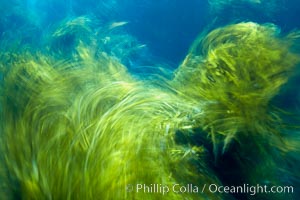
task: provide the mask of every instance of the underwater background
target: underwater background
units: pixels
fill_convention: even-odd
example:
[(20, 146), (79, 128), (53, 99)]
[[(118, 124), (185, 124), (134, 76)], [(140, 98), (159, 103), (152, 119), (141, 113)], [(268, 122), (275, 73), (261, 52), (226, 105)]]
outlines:
[[(300, 199), (300, 138), (299, 134), (300, 76), (299, 60), (300, 42), (300, 2), (295, 0), (107, 0), (0, 0), (0, 36), (1, 134), (0, 179), (0, 199), (205, 199)], [(148, 184), (186, 184), (221, 183), (230, 185), (263, 183), (294, 185), (294, 193), (288, 196), (280, 195), (255, 197), (247, 194), (235, 195), (189, 194), (185, 196), (137, 195), (114, 191), (127, 185), (144, 181)], [(248, 72), (250, 85), (235, 82), (227, 87), (231, 72), (243, 80)], [(228, 66), (218, 84), (219, 73), (212, 70), (215, 63)], [(262, 53), (257, 66), (253, 64), (255, 51)], [(101, 163), (93, 160), (106, 158), (110, 161)], [(167, 166), (159, 171), (151, 170), (158, 166)], [(234, 43), (238, 49), (231, 49), (230, 42)], [(240, 99), (234, 96), (243, 89)], [(247, 72), (235, 70), (244, 66)], [(52, 176), (57, 177), (61, 184), (57, 184)], [(256, 155), (261, 157), (248, 164)], [(101, 184), (91, 178), (98, 177)], [(253, 170), (258, 164), (264, 167)], [(127, 166), (118, 171), (118, 166)], [(55, 150), (62, 148), (64, 153)], [(126, 136), (127, 131), (134, 134)], [(68, 136), (62, 136), (65, 131)], [(60, 160), (70, 160), (65, 163)]]
[(291, 30), (299, 28), (300, 24), (298, 19), (298, 15), (300, 8), (299, 2), (295, 0), (273, 0), (269, 1), (257, 0), (243, 0), (239, 1), (229, 0), (193, 0), (186, 2), (179, 0), (162, 0), (157, 2), (144, 0), (137, 1), (133, 0), (121, 1), (114, 0), (112, 1), (105, 0), (97, 1), (90, 0), (84, 1), (79, 0), (75, 1), (70, 0), (54, 1), (56, 0), (39, 1), (33, 0), (23, 1), (13, 0), (9, 2), (5, 1), (1, 1), (0, 5), (1, 13), (0, 33), (5, 37), (17, 40), (22, 38), (24, 43), (33, 43), (42, 42), (42, 36), (46, 34), (56, 25), (63, 20), (70, 20), (79, 16), (88, 16), (93, 17), (99, 21), (98, 28), (106, 24), (116, 22), (128, 22), (124, 28), (125, 32), (136, 39), (142, 44), (146, 45), (152, 55), (161, 59), (167, 62), (174, 68), (183, 60), (191, 44), (198, 35), (209, 26), (210, 29), (230, 23), (244, 21), (251, 21), (261, 23), (274, 23), (280, 27), (282, 32), (287, 32)]

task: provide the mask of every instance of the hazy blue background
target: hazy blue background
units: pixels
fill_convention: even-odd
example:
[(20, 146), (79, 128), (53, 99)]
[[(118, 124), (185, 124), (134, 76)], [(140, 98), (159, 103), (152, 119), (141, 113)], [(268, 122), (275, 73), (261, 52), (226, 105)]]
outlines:
[(244, 0), (210, 0), (211, 4), (205, 0), (159, 0), (155, 1), (145, 0), (49, 0), (42, 1), (32, 0), (13, 0), (9, 1), (5, 0), (0, 0), (0, 34), (6, 33), (5, 37), (11, 29), (14, 34), (8, 37), (19, 37), (16, 33), (20, 33), (26, 42), (38, 41), (40, 35), (54, 25), (60, 21), (67, 18), (73, 18), (84, 15), (93, 15), (103, 23), (118, 21), (125, 21), (129, 22), (124, 28), (141, 43), (146, 45), (152, 55), (169, 63), (175, 68), (182, 60), (186, 54), (190, 45), (198, 34), (207, 27), (215, 27), (234, 22), (242, 21), (271, 22), (280, 26), (284, 32), (285, 31), (300, 27), (299, 12), (300, 14), (300, 4), (298, 0), (287, 0), (289, 1), (278, 0), (258, 1)]

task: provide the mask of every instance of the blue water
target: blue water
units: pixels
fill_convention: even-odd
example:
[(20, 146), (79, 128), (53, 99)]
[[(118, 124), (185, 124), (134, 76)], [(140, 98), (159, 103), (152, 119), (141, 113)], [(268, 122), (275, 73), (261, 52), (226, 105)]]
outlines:
[(61, 0), (63, 1), (53, 0), (44, 1), (30, 0), (25, 1), (17, 0), (8, 1), (0, 0), (1, 19), (0, 24), (0, 34), (17, 29), (20, 34), (14, 37), (22, 37), (28, 42), (36, 41), (40, 36), (52, 26), (67, 18), (73, 18), (84, 15), (94, 16), (103, 23), (115, 21), (125, 21), (129, 22), (125, 28), (128, 33), (136, 38), (142, 44), (146, 44), (153, 56), (168, 63), (175, 68), (183, 59), (196, 36), (208, 27), (215, 27), (226, 24), (241, 21), (253, 21), (261, 23), (271, 22), (276, 24), (281, 27), (283, 31), (288, 31), (300, 27), (300, 23), (298, 15), (300, 12), (300, 3), (296, 0), (282, 1), (284, 0), (259, 1), (249, 0), (239, 1), (235, 0), (221, 1), (213, 1), (212, 6), (208, 1), (202, 0), (192, 0), (188, 1), (178, 0), (162, 0), (158, 1), (140, 0), (129, 0), (125, 1), (117, 0), (103, 0), (99, 1), (93, 0)]

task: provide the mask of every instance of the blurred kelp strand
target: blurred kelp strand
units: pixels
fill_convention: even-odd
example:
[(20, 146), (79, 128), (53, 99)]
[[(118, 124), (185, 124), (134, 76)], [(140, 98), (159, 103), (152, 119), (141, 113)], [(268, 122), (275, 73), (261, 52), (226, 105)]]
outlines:
[[(294, 126), (287, 120), (286, 113), (272, 105), (274, 97), (281, 93), (281, 89), (298, 69), (300, 58), (299, 49), (295, 48), (298, 44), (299, 32), (295, 31), (287, 34), (281, 34), (279, 28), (273, 24), (266, 24), (260, 25), (251, 21), (229, 25), (213, 30), (206, 35), (200, 35), (193, 45), (189, 53), (175, 73), (174, 79), (170, 84), (178, 90), (178, 95), (205, 103), (201, 107), (203, 111), (202, 119), (198, 121), (200, 132), (207, 132), (212, 142), (217, 170), (216, 172), (222, 180), (230, 184), (240, 184), (247, 181), (257, 183), (264, 179), (274, 184), (279, 183), (278, 174), (290, 170), (291, 179), (296, 180), (299, 175), (294, 165), (290, 166), (288, 164), (276, 169), (276, 165), (290, 159), (295, 159), (299, 149), (295, 149), (295, 145), (290, 138), (294, 138), (298, 144), (299, 120), (294, 120)], [(230, 176), (232, 168), (245, 179), (243, 180), (234, 180)], [(225, 170), (218, 169), (219, 166), (224, 166)], [(199, 135), (196, 128), (195, 137)], [(245, 161), (245, 157), (251, 158)], [(298, 184), (298, 180), (292, 183)], [(268, 157), (273, 154), (273, 158)], [(252, 170), (255, 165), (256, 170)]]
[[(90, 54), (87, 46), (80, 42), (76, 49), (79, 59), (60, 61), (55, 56), (32, 53), (18, 54), (7, 66), (8, 71), (4, 79), (2, 104), (4, 109), (2, 113), (6, 125), (2, 127), (4, 141), (1, 145), (4, 149), (6, 161), (5, 166), (9, 173), (3, 175), (5, 182), (3, 191), (7, 191), (11, 194), (18, 194), (25, 199), (42, 199), (46, 198), (63, 199), (67, 198), (78, 199), (92, 199), (97, 196), (106, 199), (115, 198), (119, 199), (125, 197), (131, 199), (148, 197), (146, 193), (132, 194), (123, 191), (127, 184), (136, 183), (142, 180), (146, 183), (160, 182), (164, 184), (172, 184), (176, 182), (183, 184), (192, 183), (197, 184), (218, 182), (217, 178), (206, 168), (204, 150), (201, 146), (190, 147), (188, 144), (183, 147), (177, 145), (173, 139), (175, 131), (192, 127), (194, 122), (188, 117), (189, 111), (195, 106), (177, 97), (174, 92), (167, 89), (153, 87), (153, 85), (137, 80), (130, 75), (125, 67), (117, 60), (106, 54), (99, 57), (94, 54)], [(177, 199), (182, 197), (170, 193), (166, 199)], [(196, 194), (187, 194), (192, 198), (206, 199)], [(152, 194), (154, 199), (158, 198), (160, 194)], [(8, 178), (12, 176), (16, 183)], [(222, 199), (214, 195), (213, 199)]]
[(238, 134), (248, 134), (249, 132), (255, 134), (278, 134), (275, 127), (278, 122), (278, 115), (273, 112), (269, 104), (270, 100), (278, 93), (282, 85), (286, 83), (294, 68), (299, 62), (299, 53), (291, 51), (291, 46), (295, 43), (294, 37), (285, 36), (281, 36), (280, 32), (276, 26), (271, 24), (260, 25), (250, 22), (246, 22), (227, 26), (214, 30), (201, 39), (196, 40), (197, 44), (195, 44), (175, 74), (175, 78), (173, 82), (175, 88), (194, 99), (196, 98), (200, 101), (206, 101), (208, 111), (205, 118), (208, 120), (201, 126), (205, 129), (210, 132), (214, 143), (219, 142), (214, 140), (216, 133), (224, 136), (224, 149), (227, 144), (227, 139), (238, 139)]
[(54, 27), (52, 31), (46, 35), (46, 43), (50, 44), (50, 52), (57, 52), (57, 54), (62, 54), (62, 56), (67, 56), (70, 58), (72, 57), (77, 46), (81, 43), (86, 44), (84, 45), (90, 46), (90, 49), (95, 49), (96, 47), (95, 35), (96, 27), (100, 26), (100, 22), (94, 18), (86, 16), (81, 16), (77, 17), (67, 18)]
[[(271, 24), (260, 25), (249, 22), (232, 25), (217, 29), (211, 32), (204, 38), (197, 40), (198, 45), (193, 45), (193, 47), (175, 74), (175, 85), (177, 80), (186, 87), (181, 89), (187, 95), (191, 96), (211, 102), (212, 105), (218, 102), (229, 106), (226, 113), (235, 115), (239, 112), (247, 115), (248, 108), (267, 105), (270, 100), (278, 93), (280, 88), (288, 79), (293, 69), (299, 61), (298, 53), (289, 50), (295, 41), (293, 38), (281, 36), (277, 27)], [(233, 108), (236, 106), (246, 106), (244, 107)], [(233, 103), (236, 101), (241, 103)]]
[(131, 72), (138, 73), (141, 68), (140, 65), (143, 66), (146, 74), (147, 66), (151, 69), (154, 61), (150, 59), (151, 55), (146, 45), (142, 44), (134, 37), (128, 34), (125, 28), (128, 22), (124, 21), (114, 21), (106, 23), (100, 21), (93, 16), (79, 16), (81, 17), (69, 18), (64, 20), (52, 28), (53, 29), (52, 33), (47, 35), (46, 38), (45, 45), (49, 45), (50, 52), (54, 52), (62, 58), (68, 58), (77, 59), (78, 57), (76, 50), (81, 46), (86, 46), (92, 56), (100, 56), (104, 53), (113, 57), (126, 65)]

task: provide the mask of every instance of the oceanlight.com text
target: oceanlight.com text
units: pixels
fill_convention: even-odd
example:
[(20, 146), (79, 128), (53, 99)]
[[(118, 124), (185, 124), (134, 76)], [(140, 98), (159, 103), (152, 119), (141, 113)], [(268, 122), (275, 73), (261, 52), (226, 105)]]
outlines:
[(247, 194), (251, 195), (262, 194), (269, 194), (284, 193), (288, 194), (294, 192), (293, 186), (278, 186), (262, 185), (258, 184), (254, 185), (245, 184), (237, 186), (229, 186), (214, 184), (206, 184), (200, 185), (188, 184), (184, 185), (176, 184), (171, 185), (163, 184), (129, 184), (125, 187), (127, 192), (146, 193), (155, 193), (164, 195), (170, 193), (176, 193), (180, 194), (185, 193), (214, 193), (237, 194)]
[(211, 184), (207, 186), (210, 193), (217, 193), (236, 194), (244, 194), (244, 193), (252, 195), (261, 194), (266, 193), (264, 194), (288, 193), (286, 194), (295, 192), (293, 186), (276, 186), (262, 185), (258, 184), (254, 185), (245, 184), (238, 186), (224, 186), (215, 184)]

